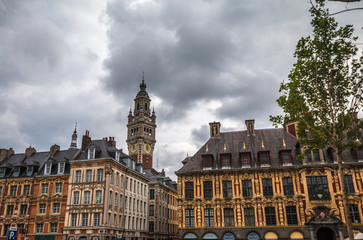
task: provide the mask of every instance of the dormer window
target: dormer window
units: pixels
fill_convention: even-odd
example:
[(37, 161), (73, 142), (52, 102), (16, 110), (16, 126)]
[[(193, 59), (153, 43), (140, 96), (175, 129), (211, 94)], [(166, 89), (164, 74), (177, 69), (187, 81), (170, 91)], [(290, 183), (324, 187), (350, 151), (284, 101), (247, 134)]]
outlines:
[(212, 156), (210, 155), (207, 155), (203, 156), (203, 167), (206, 168), (211, 168), (212, 166)]
[(88, 159), (95, 159), (95, 149), (94, 148), (90, 148), (89, 150), (88, 148)]
[(246, 167), (250, 166), (250, 152), (243, 152), (245, 153), (241, 153), (241, 162), (243, 168), (245, 166)]
[(117, 150), (115, 153), (115, 160), (118, 161), (119, 161), (120, 155), (120, 154)]
[(222, 168), (225, 167), (230, 167), (230, 154), (221, 154), (221, 162)]
[(20, 166), (16, 166), (18, 167), (15, 167), (13, 173), (13, 177), (18, 177), (20, 174)]
[(52, 165), (51, 163), (46, 163), (45, 167), (44, 172), (45, 175), (49, 175), (51, 173), (51, 169)]
[(363, 147), (360, 147), (356, 150), (357, 154), (357, 159), (359, 160), (363, 160)]
[(263, 165), (268, 165), (270, 164), (269, 153), (270, 152), (266, 151), (264, 152), (260, 152), (259, 156), (260, 160), (260, 164)]
[(280, 154), (281, 154), (281, 158), (283, 165), (288, 164), (290, 164), (292, 162), (291, 155), (291, 151), (281, 151)]
[(27, 166), (26, 176), (32, 176), (34, 167), (32, 166)]
[(7, 168), (2, 167), (4, 168), (0, 168), (0, 177), (5, 177), (6, 169)]
[(58, 174), (63, 174), (65, 169), (65, 164), (66, 163), (62, 162), (58, 164)]

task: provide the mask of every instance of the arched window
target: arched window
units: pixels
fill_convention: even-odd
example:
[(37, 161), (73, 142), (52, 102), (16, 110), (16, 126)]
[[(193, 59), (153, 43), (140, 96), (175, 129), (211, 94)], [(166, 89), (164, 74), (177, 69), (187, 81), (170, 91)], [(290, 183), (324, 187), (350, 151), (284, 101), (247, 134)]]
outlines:
[(148, 108), (147, 107), (147, 103), (145, 103), (145, 110), (146, 112)]
[(277, 234), (273, 232), (267, 232), (265, 235), (265, 239), (268, 240), (277, 240), (278, 238)]
[(304, 237), (303, 236), (300, 232), (294, 231), (296, 232), (291, 233), (290, 235), (290, 239), (293, 240), (303, 240)]

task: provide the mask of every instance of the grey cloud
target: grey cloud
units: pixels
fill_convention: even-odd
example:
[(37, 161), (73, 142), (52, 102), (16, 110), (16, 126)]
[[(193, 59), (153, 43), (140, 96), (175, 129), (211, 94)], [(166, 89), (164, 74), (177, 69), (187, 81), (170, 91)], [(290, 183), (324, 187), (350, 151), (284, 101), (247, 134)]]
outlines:
[(198, 128), (192, 129), (191, 132), (191, 140), (194, 145), (198, 147), (199, 147), (207, 141), (209, 137), (209, 130), (208, 123), (205, 123)]

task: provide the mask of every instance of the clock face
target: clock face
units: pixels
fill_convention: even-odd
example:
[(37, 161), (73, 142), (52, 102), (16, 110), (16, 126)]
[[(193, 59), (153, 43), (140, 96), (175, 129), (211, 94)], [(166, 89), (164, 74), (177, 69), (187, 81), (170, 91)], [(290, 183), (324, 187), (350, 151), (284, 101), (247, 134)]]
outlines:
[(146, 153), (150, 153), (151, 152), (151, 148), (149, 144), (145, 144), (144, 147), (144, 149)]
[(135, 144), (131, 146), (130, 151), (131, 152), (133, 153), (136, 152), (137, 148), (136, 144)]

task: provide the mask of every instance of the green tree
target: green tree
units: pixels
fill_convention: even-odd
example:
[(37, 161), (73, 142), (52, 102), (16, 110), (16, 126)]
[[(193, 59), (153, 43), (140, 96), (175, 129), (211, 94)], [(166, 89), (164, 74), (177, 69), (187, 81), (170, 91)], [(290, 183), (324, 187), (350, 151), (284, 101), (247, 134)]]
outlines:
[(349, 210), (347, 206), (347, 198), (343, 173), (344, 164), (342, 164), (341, 153), (346, 149), (357, 147), (362, 142), (356, 140), (361, 139), (362, 121), (358, 119), (357, 115), (362, 109), (362, 72), (363, 56), (359, 57), (358, 48), (353, 44), (358, 39), (352, 35), (354, 30), (351, 25), (339, 26), (335, 19), (329, 15), (329, 10), (325, 8), (324, 0), (317, 0), (315, 5), (310, 8), (312, 19), (311, 24), (313, 28), (311, 36), (301, 38), (297, 44), (294, 55), (296, 61), (288, 77), (288, 81), (281, 84), (280, 89), (282, 96), (276, 100), (284, 112), (285, 116), (270, 116), (270, 120), (275, 124), (282, 124), (287, 121), (298, 121), (298, 135), (300, 143), (310, 149), (321, 149), (328, 147), (334, 149), (337, 157), (339, 177), (342, 184), (342, 193), (349, 239), (353, 239), (352, 225)]

